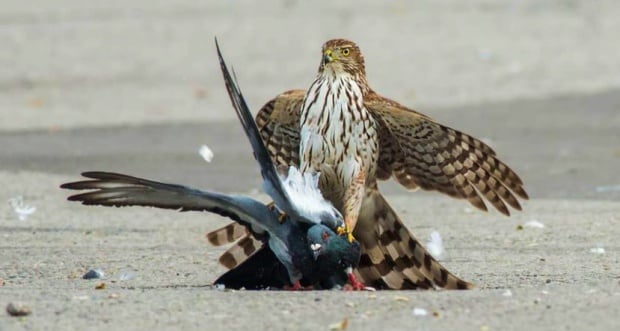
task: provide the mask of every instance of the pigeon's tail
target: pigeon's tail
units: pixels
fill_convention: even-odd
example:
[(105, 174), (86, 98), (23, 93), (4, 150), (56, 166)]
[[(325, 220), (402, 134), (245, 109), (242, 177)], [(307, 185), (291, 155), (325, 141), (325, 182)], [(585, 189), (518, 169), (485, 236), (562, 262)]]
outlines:
[(365, 196), (357, 223), (353, 233), (362, 246), (362, 254), (356, 275), (363, 284), (377, 288), (400, 289), (424, 289), (436, 287), (448, 289), (471, 289), (474, 285), (459, 278), (450, 272), (431, 256), (421, 244), (406, 228), (396, 213), (377, 190), (369, 190)]
[(261, 249), (241, 263), (238, 267), (230, 270), (215, 280), (214, 284), (218, 284), (223, 285), (227, 288), (236, 289), (244, 288), (248, 290), (273, 289), (279, 289), (289, 284), (289, 275), (286, 268), (278, 259), (269, 247), (264, 245)]

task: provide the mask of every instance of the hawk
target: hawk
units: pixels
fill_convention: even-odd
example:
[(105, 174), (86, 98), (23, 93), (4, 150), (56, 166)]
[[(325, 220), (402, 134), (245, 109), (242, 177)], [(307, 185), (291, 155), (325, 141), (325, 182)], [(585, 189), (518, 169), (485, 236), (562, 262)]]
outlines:
[[(376, 93), (368, 84), (363, 56), (356, 43), (343, 39), (333, 39), (323, 44), (318, 74), (308, 90), (291, 90), (283, 93), (268, 102), (259, 110), (256, 119), (262, 138), (276, 163), (282, 165), (299, 165), (302, 171), (317, 171), (321, 173), (320, 186), (323, 195), (343, 213), (346, 227), (361, 244), (362, 255), (357, 272), (358, 278), (365, 284), (376, 288), (407, 289), (439, 287), (450, 289), (466, 289), (474, 286), (458, 278), (438, 263), (406, 228), (398, 216), (378, 190), (377, 181), (392, 178), (408, 189), (419, 189), (437, 191), (455, 198), (464, 199), (479, 209), (487, 211), (485, 200), (504, 215), (510, 215), (508, 206), (521, 211), (520, 199), (528, 199), (522, 181), (514, 171), (497, 157), (493, 149), (478, 139), (442, 124), (424, 115)], [(251, 237), (232, 224), (208, 234), (209, 242), (217, 245), (241, 239), (219, 259), (226, 267), (234, 266), (253, 250), (256, 245)]]

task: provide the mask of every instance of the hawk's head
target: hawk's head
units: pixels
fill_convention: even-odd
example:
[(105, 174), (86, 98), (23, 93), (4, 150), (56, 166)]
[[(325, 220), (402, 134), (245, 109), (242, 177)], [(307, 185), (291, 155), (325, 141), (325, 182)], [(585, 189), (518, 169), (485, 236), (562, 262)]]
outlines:
[(364, 59), (358, 46), (354, 42), (343, 39), (334, 39), (326, 42), (322, 48), (322, 57), (321, 64), (319, 68), (319, 72), (323, 72), (326, 70), (330, 70), (335, 73), (346, 72), (352, 75), (356, 76), (360, 75), (365, 76), (365, 72)]

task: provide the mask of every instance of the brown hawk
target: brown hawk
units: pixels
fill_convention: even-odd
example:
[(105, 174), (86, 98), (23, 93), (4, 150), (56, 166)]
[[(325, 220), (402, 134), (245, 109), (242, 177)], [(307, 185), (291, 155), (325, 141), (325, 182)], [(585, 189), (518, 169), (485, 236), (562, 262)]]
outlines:
[[(528, 199), (521, 180), (515, 172), (499, 159), (490, 147), (478, 139), (439, 123), (429, 117), (379, 95), (370, 88), (366, 79), (364, 59), (357, 45), (345, 39), (334, 39), (323, 44), (321, 62), (317, 77), (308, 90), (293, 90), (282, 93), (263, 106), (256, 116), (256, 121), (266, 146), (277, 164), (298, 166), (304, 171), (317, 171), (321, 173), (320, 185), (323, 195), (343, 213), (347, 226), (362, 246), (362, 256), (357, 272), (358, 278), (367, 285), (379, 288), (404, 289), (440, 287), (448, 289), (465, 289), (473, 286), (451, 273), (438, 263), (405, 227), (400, 219), (378, 190), (377, 180), (386, 180), (393, 177), (402, 185), (409, 189), (435, 190), (455, 198), (466, 199), (477, 208), (487, 211), (485, 199), (503, 214), (509, 215), (508, 206), (521, 211), (517, 197)], [(210, 243), (219, 245), (241, 239), (219, 259), (226, 267), (233, 268), (261, 246), (239, 226), (232, 224), (207, 234)]]

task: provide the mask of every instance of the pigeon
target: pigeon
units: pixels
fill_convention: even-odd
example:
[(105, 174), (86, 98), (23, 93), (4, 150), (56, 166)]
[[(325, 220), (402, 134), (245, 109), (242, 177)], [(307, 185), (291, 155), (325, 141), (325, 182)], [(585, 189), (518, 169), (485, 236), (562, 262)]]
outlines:
[(356, 280), (352, 271), (359, 262), (361, 252), (359, 243), (343, 235), (344, 220), (336, 208), (324, 199), (318, 187), (319, 174), (301, 173), (292, 166), (285, 178), (281, 178), (262, 141), (250, 111), (236, 82), (230, 74), (223, 59), (216, 39), (217, 51), (228, 92), (236, 112), (253, 149), (254, 155), (259, 164), (263, 180), (262, 189), (275, 201), (269, 205), (248, 197), (230, 195), (204, 190), (200, 190), (180, 185), (163, 183), (117, 173), (95, 171), (81, 173), (87, 180), (61, 184), (62, 189), (85, 190), (89, 192), (72, 195), (67, 200), (81, 202), (85, 205), (124, 206), (147, 206), (184, 211), (207, 211), (227, 217), (241, 224), (258, 240), (262, 241), (262, 247), (245, 261), (221, 276), (214, 282), (227, 288), (264, 289), (297, 289), (308, 288), (327, 289), (340, 287), (344, 288), (363, 289), (363, 285)]

